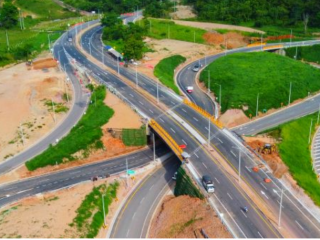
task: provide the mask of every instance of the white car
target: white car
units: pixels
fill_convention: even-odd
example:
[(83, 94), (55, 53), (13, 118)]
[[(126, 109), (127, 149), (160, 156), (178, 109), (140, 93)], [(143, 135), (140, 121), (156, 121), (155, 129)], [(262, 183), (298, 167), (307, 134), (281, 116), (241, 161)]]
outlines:
[(186, 90), (188, 93), (192, 93), (194, 88), (192, 87), (194, 86), (187, 86)]
[(200, 70), (200, 66), (199, 65), (195, 65), (192, 70), (195, 72), (198, 72)]

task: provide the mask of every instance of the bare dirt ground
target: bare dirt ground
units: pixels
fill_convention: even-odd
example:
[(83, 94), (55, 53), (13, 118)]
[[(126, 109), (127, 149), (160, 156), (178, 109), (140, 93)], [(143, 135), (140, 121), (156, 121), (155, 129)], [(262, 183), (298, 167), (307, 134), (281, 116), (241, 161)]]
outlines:
[(245, 123), (249, 121), (250, 119), (244, 114), (242, 110), (236, 109), (231, 109), (229, 110), (228, 110), (223, 114), (219, 117), (219, 119), (224, 125), (225, 126), (229, 128), (237, 126)]
[(222, 224), (220, 220), (216, 215), (216, 214), (206, 202), (199, 199), (186, 196), (175, 197), (171, 195), (166, 197), (162, 203), (160, 208), (152, 223), (149, 236), (151, 238), (205, 238), (200, 234), (201, 228), (211, 238), (231, 238), (230, 234)]
[(171, 18), (176, 20), (180, 19), (184, 19), (193, 18), (197, 16), (193, 13), (193, 11), (192, 7), (188, 6), (180, 5), (178, 6), (176, 6), (176, 12), (170, 13)]
[(182, 25), (199, 28), (209, 31), (212, 31), (216, 29), (221, 29), (234, 30), (238, 31), (251, 32), (264, 33), (264, 32), (259, 30), (247, 27), (233, 25), (221, 24), (216, 23), (198, 22), (190, 21), (174, 20), (175, 23), (181, 25)]
[(153, 79), (156, 79), (153, 73), (154, 68), (162, 59), (176, 54), (181, 55), (187, 58), (187, 62), (193, 61), (200, 58), (204, 57), (206, 55), (210, 55), (219, 53), (221, 51), (220, 46), (210, 46), (181, 41), (167, 39), (159, 40), (147, 38), (145, 41), (149, 47), (153, 49), (156, 52), (150, 52), (146, 53), (144, 58), (141, 63), (137, 68), (138, 71), (148, 76)]
[[(116, 179), (120, 184), (117, 194), (117, 198), (111, 205), (106, 220), (107, 225), (109, 226), (113, 216), (122, 201), (127, 195), (130, 190), (143, 178), (152, 171), (152, 168), (149, 169), (145, 168), (141, 172), (136, 175), (134, 180), (129, 179), (129, 187), (125, 188), (124, 180), (118, 176), (93, 182), (88, 182), (79, 184), (70, 188), (60, 190), (55, 192), (42, 194), (24, 199), (1, 209), (0, 214), (0, 238), (16, 238), (20, 237), (25, 238), (79, 238), (79, 234), (76, 229), (69, 226), (76, 215), (76, 210), (81, 204), (87, 194), (89, 194), (94, 186), (98, 186), (105, 183), (111, 183)], [(101, 229), (97, 237), (100, 238), (105, 238), (108, 229)]]
[(52, 59), (42, 60), (41, 67), (48, 70), (34, 69), (28, 67), (23, 63), (4, 69), (0, 72), (0, 126), (6, 126), (0, 128), (0, 161), (15, 155), (33, 144), (57, 126), (66, 115), (66, 113), (57, 113), (55, 123), (50, 107), (45, 105), (45, 100), (52, 100), (57, 103), (62, 103), (69, 108), (71, 104), (64, 101), (62, 97), (66, 90), (70, 96), (72, 93), (71, 86), (65, 83), (65, 75), (57, 69), (56, 64), (52, 64)]
[(127, 154), (140, 149), (144, 147), (128, 147), (123, 144), (122, 140), (114, 138), (107, 132), (107, 128), (140, 128), (141, 124), (140, 117), (132, 110), (120, 100), (116, 96), (109, 92), (107, 94), (105, 101), (106, 105), (110, 106), (115, 112), (114, 116), (110, 120), (109, 122), (102, 127), (104, 133), (102, 139), (101, 139), (104, 145), (106, 150), (98, 150), (90, 154), (89, 157), (56, 166), (50, 166), (38, 169), (32, 172), (28, 171), (24, 165), (15, 170), (0, 176), (0, 183), (8, 182), (24, 178), (42, 175), (51, 172), (58, 171), (69, 168), (83, 165), (94, 162), (101, 161), (115, 157), (120, 155)]

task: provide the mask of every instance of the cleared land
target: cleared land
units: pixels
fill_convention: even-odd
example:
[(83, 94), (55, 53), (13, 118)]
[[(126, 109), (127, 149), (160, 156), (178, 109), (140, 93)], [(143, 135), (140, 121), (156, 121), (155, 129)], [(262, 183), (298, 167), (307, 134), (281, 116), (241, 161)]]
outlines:
[[(287, 165), (292, 176), (297, 182), (298, 185), (305, 190), (305, 191), (310, 197), (316, 205), (320, 206), (320, 184), (317, 179), (317, 177), (313, 170), (311, 156), (309, 140), (309, 133), (310, 129), (311, 119), (313, 119), (313, 123), (316, 123), (317, 118), (317, 114), (313, 114), (293, 121), (279, 126), (279, 127), (263, 132), (277, 139), (282, 139), (278, 145), (281, 158), (286, 165)], [(312, 129), (312, 136), (315, 131), (315, 126)]]
[(54, 122), (53, 115), (50, 107), (45, 104), (45, 102), (52, 99), (56, 103), (66, 108), (70, 108), (70, 103), (66, 102), (63, 95), (66, 91), (71, 97), (71, 85), (65, 82), (65, 75), (52, 65), (51, 69), (46, 63), (52, 61), (46, 58), (45, 62), (42, 63), (43, 67), (47, 67), (47, 71), (31, 69), (24, 64), (20, 64), (0, 71), (0, 125), (5, 127), (0, 127), (0, 162), (16, 154), (33, 144), (60, 123), (66, 114), (64, 112), (56, 113), (56, 122)]
[(186, 61), (186, 58), (180, 55), (176, 55), (169, 57), (162, 60), (157, 64), (154, 70), (154, 75), (159, 79), (161, 83), (170, 88), (179, 95), (179, 90), (177, 86), (175, 84), (174, 78), (175, 70), (178, 66)]
[(220, 58), (211, 64), (200, 74), (200, 81), (204, 82), (208, 87), (208, 71), (210, 71), (211, 90), (219, 97), (219, 83), (222, 87), (222, 113), (229, 109), (243, 109), (247, 116), (255, 116), (256, 112), (258, 93), (259, 95), (259, 112), (265, 112), (274, 108), (278, 108), (288, 103), (290, 82), (292, 83), (292, 89), (291, 102), (306, 97), (310, 93), (314, 93), (320, 89), (320, 83), (318, 80), (320, 77), (320, 71), (308, 65), (291, 59), (287, 57), (265, 52), (257, 52), (253, 53), (239, 53)]

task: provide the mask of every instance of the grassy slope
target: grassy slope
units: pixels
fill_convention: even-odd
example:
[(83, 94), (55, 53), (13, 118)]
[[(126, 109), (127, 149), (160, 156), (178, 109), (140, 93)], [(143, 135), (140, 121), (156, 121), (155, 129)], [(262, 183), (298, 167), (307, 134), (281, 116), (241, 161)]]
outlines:
[(297, 49), (294, 47), (285, 49), (287, 56), (291, 57), (293, 59), (296, 54), (297, 51), (297, 58), (298, 60), (302, 60), (302, 59), (306, 61), (311, 62), (319, 63), (320, 61), (320, 45), (313, 45), (315, 46), (298, 47)]
[(218, 94), (219, 88), (218, 84), (222, 84), (222, 112), (232, 108), (240, 108), (243, 104), (250, 108), (244, 113), (255, 115), (257, 96), (259, 92), (259, 111), (268, 110), (272, 108), (280, 108), (282, 102), (285, 106), (288, 102), (289, 90), (290, 82), (292, 82), (292, 90), (291, 101), (306, 97), (309, 92), (314, 92), (320, 90), (320, 70), (303, 63), (293, 60), (289, 58), (266, 52), (259, 52), (255, 53), (239, 53), (220, 58), (216, 61), (210, 64), (208, 68), (201, 73), (200, 80), (203, 81), (208, 85), (208, 73), (206, 70), (210, 70), (211, 76), (211, 90)]
[[(93, 102), (88, 108), (85, 114), (76, 125), (77, 126), (73, 127), (69, 134), (60, 140), (59, 143), (54, 146), (51, 146), (46, 150), (32, 159), (26, 162), (26, 166), (28, 170), (32, 171), (38, 168), (44, 167), (50, 165), (60, 164), (68, 161), (72, 161), (76, 159), (72, 155), (80, 150), (89, 151), (93, 144), (98, 145), (100, 149), (102, 144), (99, 144), (99, 141), (102, 136), (102, 131), (101, 126), (108, 122), (112, 116), (114, 112), (113, 110), (105, 105), (103, 101), (105, 100), (106, 91), (104, 87), (100, 86), (92, 93), (91, 99)], [(96, 98), (96, 104), (94, 103)]]
[[(195, 34), (195, 42), (197, 43), (204, 44), (205, 42), (204, 38), (203, 40), (203, 35), (208, 31), (206, 31), (202, 29), (190, 27), (179, 25), (176, 24), (172, 21), (153, 19), (147, 19), (152, 22), (151, 23), (151, 28), (152, 29), (147, 32), (147, 36), (157, 39), (166, 39), (170, 38), (171, 39), (184, 41), (189, 42), (194, 42), (194, 32)], [(139, 25), (140, 23), (143, 27), (143, 21), (139, 21)], [(170, 36), (168, 36), (169, 29), (170, 27)]]
[(178, 94), (179, 94), (179, 90), (174, 81), (174, 69), (182, 63), (187, 59), (180, 55), (175, 55), (170, 57), (163, 59), (155, 66), (154, 71), (154, 75), (166, 86), (170, 88)]
[[(275, 136), (275, 134), (282, 138), (282, 142), (279, 144), (279, 148), (281, 157), (284, 162), (289, 168), (289, 170), (293, 177), (297, 182), (313, 200), (320, 207), (320, 185), (315, 174), (312, 169), (311, 155), (309, 147), (310, 147), (309, 142), (308, 144), (311, 119), (313, 119), (313, 126), (317, 119), (317, 114), (313, 114), (307, 116), (282, 125), (275, 129), (271, 130), (270, 134)], [(312, 128), (313, 133), (316, 128)]]
[(67, 9), (63, 8), (51, 0), (16, 0), (15, 3), (17, 6), (21, 8), (31, 12), (42, 18), (44, 18), (48, 20), (59, 19), (68, 18), (78, 16), (78, 14), (70, 11)]

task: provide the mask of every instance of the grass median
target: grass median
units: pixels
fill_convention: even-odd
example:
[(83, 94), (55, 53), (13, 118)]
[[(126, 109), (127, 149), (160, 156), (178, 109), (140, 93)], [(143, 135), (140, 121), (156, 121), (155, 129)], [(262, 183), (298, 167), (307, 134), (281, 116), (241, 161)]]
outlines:
[(180, 95), (180, 92), (178, 88), (175, 84), (174, 77), (175, 70), (178, 66), (186, 61), (186, 58), (180, 55), (176, 55), (163, 59), (155, 66), (154, 71), (154, 75), (159, 79), (161, 83), (170, 88), (175, 92)]
[(210, 89), (219, 96), (219, 85), (221, 85), (222, 99), (222, 113), (229, 109), (243, 109), (247, 116), (255, 116), (257, 104), (257, 100), (259, 101), (258, 108), (259, 112), (264, 112), (274, 108), (279, 108), (283, 105), (287, 105), (289, 97), (290, 83), (292, 83), (291, 103), (295, 100), (307, 97), (309, 93), (313, 93), (320, 90), (320, 70), (308, 65), (284, 56), (266, 52), (257, 52), (253, 53), (238, 53), (223, 57), (218, 59), (209, 65), (200, 75), (200, 81), (204, 82), (208, 87), (208, 71), (210, 71)]
[(83, 150), (84, 154), (94, 148), (96, 149), (104, 147), (100, 139), (103, 135), (101, 127), (108, 122), (115, 112), (103, 103), (106, 95), (106, 90), (104, 86), (98, 86), (93, 92), (91, 96), (92, 104), (89, 105), (86, 112), (77, 124), (73, 127), (68, 135), (63, 138), (55, 145), (50, 145), (49, 148), (37, 156), (26, 162), (26, 166), (29, 171), (32, 171), (45, 166), (60, 164), (72, 161), (77, 160), (76, 153)]
[[(292, 176), (297, 182), (299, 186), (305, 190), (305, 191), (316, 204), (320, 207), (320, 184), (317, 179), (315, 172), (313, 171), (310, 147), (311, 141), (309, 145), (309, 134), (311, 122), (311, 119), (313, 119), (313, 127), (317, 120), (317, 113), (315, 113), (304, 117), (279, 126), (279, 127), (268, 130), (264, 132), (273, 137), (280, 139), (280, 143), (278, 145), (280, 155), (284, 163), (287, 165)], [(315, 127), (312, 128), (312, 137), (315, 131)]]

